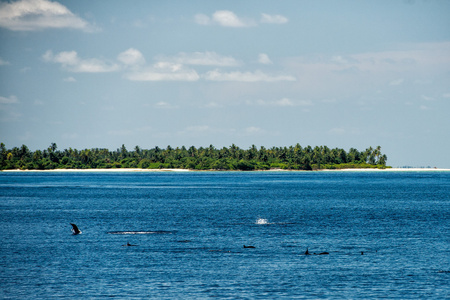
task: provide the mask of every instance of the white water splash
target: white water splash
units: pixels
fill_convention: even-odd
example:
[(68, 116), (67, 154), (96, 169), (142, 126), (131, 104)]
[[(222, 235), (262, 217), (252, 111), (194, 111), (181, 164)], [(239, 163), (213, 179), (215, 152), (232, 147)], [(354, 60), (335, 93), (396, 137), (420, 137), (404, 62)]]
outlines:
[(268, 220), (267, 219), (259, 218), (258, 218), (255, 223), (255, 224), (260, 225), (264, 225), (269, 224)]

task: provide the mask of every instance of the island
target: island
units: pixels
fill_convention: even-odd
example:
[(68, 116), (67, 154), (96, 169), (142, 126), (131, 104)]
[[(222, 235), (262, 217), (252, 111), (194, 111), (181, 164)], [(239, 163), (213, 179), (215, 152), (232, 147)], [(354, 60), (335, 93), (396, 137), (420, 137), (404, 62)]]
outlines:
[(157, 146), (151, 149), (142, 149), (137, 145), (131, 152), (124, 146), (113, 151), (103, 148), (96, 148), (79, 150), (70, 148), (59, 151), (56, 143), (52, 143), (47, 149), (32, 151), (25, 145), (7, 149), (4, 143), (0, 143), (0, 170), (44, 170), (67, 169), (118, 169), (122, 168), (131, 169), (169, 169), (245, 171), (264, 170), (311, 170), (364, 169), (369, 168), (386, 169), (387, 156), (381, 153), (381, 146), (371, 147), (361, 151), (351, 147), (348, 151), (338, 148), (331, 149), (327, 146), (303, 147), (298, 143), (294, 146), (266, 148), (262, 146), (259, 148), (253, 145), (248, 149), (242, 149), (234, 144), (218, 149), (213, 146), (196, 148), (194, 145), (188, 148), (184, 146), (174, 148), (169, 145), (165, 149)]

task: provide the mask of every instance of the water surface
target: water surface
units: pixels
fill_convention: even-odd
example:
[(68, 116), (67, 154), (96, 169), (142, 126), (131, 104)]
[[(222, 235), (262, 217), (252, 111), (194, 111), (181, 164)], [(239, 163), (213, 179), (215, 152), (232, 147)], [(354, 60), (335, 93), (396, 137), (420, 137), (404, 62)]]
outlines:
[[(31, 299), (69, 298), (74, 299), (117, 297), (128, 298), (203, 299), (207, 298), (288, 299), (346, 298), (359, 299), (375, 298), (402, 299), (444, 299), (450, 297), (450, 172), (247, 172), (129, 173), (85, 173), (9, 172), (0, 174), (0, 298)], [(77, 224), (83, 234), (71, 235), (71, 223)], [(328, 252), (328, 255), (303, 255), (308, 247), (310, 253)], [(126, 247), (127, 242), (138, 246)], [(245, 244), (256, 248), (243, 248)]]

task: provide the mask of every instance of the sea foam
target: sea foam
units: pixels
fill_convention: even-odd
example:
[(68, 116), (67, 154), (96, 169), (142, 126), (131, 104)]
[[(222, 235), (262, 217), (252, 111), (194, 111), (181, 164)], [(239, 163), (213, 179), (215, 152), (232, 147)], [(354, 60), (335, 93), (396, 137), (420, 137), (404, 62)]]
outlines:
[(258, 218), (255, 223), (255, 224), (260, 225), (264, 225), (269, 224), (268, 220), (267, 219), (259, 218)]

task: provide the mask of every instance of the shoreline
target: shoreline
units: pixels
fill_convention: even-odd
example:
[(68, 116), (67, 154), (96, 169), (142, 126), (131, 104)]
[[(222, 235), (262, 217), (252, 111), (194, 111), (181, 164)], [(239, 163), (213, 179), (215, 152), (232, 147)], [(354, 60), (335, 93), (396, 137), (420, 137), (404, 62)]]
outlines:
[(450, 169), (440, 168), (392, 168), (380, 169), (372, 168), (368, 168), (366, 169), (330, 169), (316, 170), (319, 171), (324, 171), (329, 172), (338, 171), (353, 172), (351, 171), (364, 172), (440, 172), (444, 171), (445, 172), (450, 171)]
[(60, 169), (38, 170), (22, 170), (18, 169), (10, 170), (3, 170), (0, 172), (56, 172), (54, 173), (63, 172), (90, 172), (95, 173), (106, 172), (111, 173), (115, 172), (119, 173), (134, 172), (189, 172), (192, 170), (186, 169), (150, 169), (128, 168), (111, 168), (109, 169)]
[(223, 170), (202, 170), (180, 169), (150, 169), (128, 168), (113, 168), (109, 169), (61, 169), (39, 170), (22, 170), (18, 169), (8, 170), (1, 170), (0, 172), (41, 172), (58, 173), (69, 172), (80, 173), (84, 172), (89, 173), (118, 173), (147, 172), (218, 172), (450, 172), (450, 169), (430, 168), (393, 168), (379, 169), (373, 168), (327, 169), (314, 170), (310, 171), (302, 170), (291, 170), (277, 169), (263, 170), (245, 171)]

